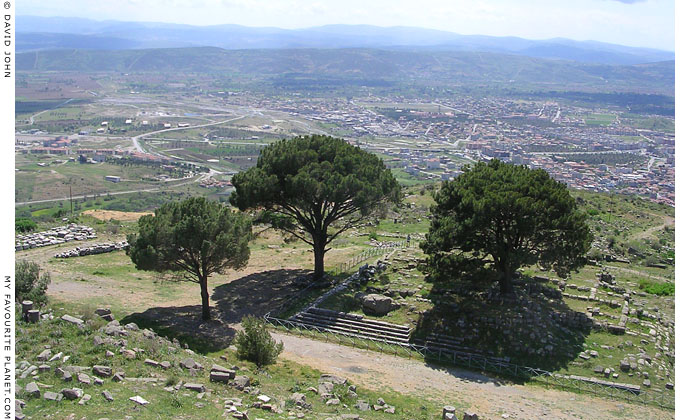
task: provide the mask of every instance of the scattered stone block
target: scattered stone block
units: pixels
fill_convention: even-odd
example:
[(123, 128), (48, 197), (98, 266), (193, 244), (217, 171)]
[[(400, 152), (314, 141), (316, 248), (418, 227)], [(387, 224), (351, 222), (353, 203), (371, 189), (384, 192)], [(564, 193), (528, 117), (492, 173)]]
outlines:
[(59, 318), (63, 320), (77, 326), (82, 327), (84, 326), (84, 321), (78, 318), (66, 314)]
[(136, 352), (132, 351), (134, 350), (127, 349), (123, 349), (121, 352), (121, 353), (125, 358), (130, 359), (135, 359), (136, 357)]
[(40, 391), (36, 383), (37, 382), (29, 382), (25, 387), (25, 391), (33, 397), (40, 397)]
[(124, 326), (125, 329), (135, 331), (139, 330), (139, 328), (137, 324), (132, 322), (133, 323), (129, 323)]
[(80, 405), (84, 405), (89, 401), (91, 400), (91, 395), (87, 394), (85, 394), (78, 403)]
[(47, 400), (54, 401), (61, 401), (64, 395), (49, 391), (45, 391), (43, 395), (43, 398)]
[(370, 406), (368, 403), (368, 402), (362, 400), (358, 400), (356, 404), (353, 406), (357, 409), (361, 411), (368, 411), (370, 410)]
[(78, 388), (66, 388), (61, 390), (61, 392), (66, 399), (71, 400), (75, 400), (81, 398), (83, 395), (83, 390)]
[(331, 383), (339, 385), (346, 385), (347, 383), (347, 379), (335, 375), (329, 374), (322, 374), (319, 379), (319, 383)]
[(107, 315), (111, 314), (111, 310), (108, 308), (98, 308), (95, 310), (95, 314), (101, 317), (105, 315)]
[(231, 378), (230, 379), (230, 374), (226, 372), (215, 371), (211, 371), (210, 374), (210, 381), (215, 382), (217, 382), (228, 383)]
[(45, 350), (44, 350), (35, 358), (39, 361), (46, 361), (50, 358), (52, 353), (51, 350), (47, 349)]
[(333, 383), (327, 382), (323, 383), (320, 383), (318, 387), (318, 393), (319, 395), (323, 395), (332, 394), (333, 392), (334, 387)]
[(198, 393), (206, 391), (205, 390), (205, 388), (203, 384), (191, 383), (185, 383), (184, 387), (187, 389), (194, 391)]
[(288, 400), (293, 402), (296, 406), (301, 407), (306, 407), (307, 405), (306, 397), (304, 394), (296, 392), (292, 394)]
[(109, 391), (105, 390), (100, 394), (104, 397), (105, 401), (106, 399), (109, 403), (110, 402), (114, 401), (114, 399), (112, 395)]
[(237, 389), (242, 390), (249, 386), (250, 382), (250, 378), (246, 376), (241, 375), (236, 377), (233, 384)]
[(92, 367), (92, 371), (96, 376), (103, 377), (108, 377), (112, 376), (112, 368), (108, 366), (99, 365), (95, 365)]
[(140, 396), (139, 395), (132, 397), (131, 397), (128, 399), (140, 405), (145, 405), (149, 404), (149, 402)]

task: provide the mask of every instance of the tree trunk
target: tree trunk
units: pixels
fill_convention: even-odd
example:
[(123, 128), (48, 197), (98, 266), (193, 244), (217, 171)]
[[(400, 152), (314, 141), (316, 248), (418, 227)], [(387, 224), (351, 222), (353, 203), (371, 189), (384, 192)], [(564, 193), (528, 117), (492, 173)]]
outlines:
[(314, 271), (313, 280), (317, 281), (322, 279), (324, 275), (324, 264), (325, 250), (325, 246), (315, 243), (313, 248), (314, 254)]
[(503, 296), (509, 295), (513, 293), (512, 274), (512, 269), (507, 268), (503, 270), (503, 274), (499, 280), (500, 290), (500, 294)]
[(314, 262), (314, 271), (313, 280), (318, 281), (322, 279), (324, 275), (324, 259), (326, 251), (327, 231), (320, 231), (312, 236), (313, 240)]
[(200, 283), (202, 303), (202, 320), (206, 321), (211, 319), (209, 296), (207, 284), (207, 279), (208, 278), (204, 277), (200, 279)]

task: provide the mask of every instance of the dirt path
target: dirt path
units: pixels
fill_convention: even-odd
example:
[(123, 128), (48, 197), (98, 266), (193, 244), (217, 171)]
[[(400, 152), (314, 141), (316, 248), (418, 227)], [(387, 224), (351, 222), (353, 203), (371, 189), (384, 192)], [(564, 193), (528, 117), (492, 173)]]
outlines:
[(668, 226), (671, 226), (675, 224), (675, 217), (668, 216), (664, 216), (658, 215), (663, 218), (664, 222), (663, 224), (654, 226), (650, 228), (636, 234), (631, 237), (631, 239), (641, 239), (650, 238), (655, 232), (659, 231)]
[(382, 390), (389, 389), (406, 394), (412, 394), (432, 399), (444, 405), (448, 404), (455, 405), (460, 414), (465, 410), (475, 411), (481, 419), (503, 419), (506, 413), (510, 419), (633, 419), (673, 419), (673, 413), (664, 410), (556, 390), (549, 390), (535, 386), (525, 386), (512, 384), (460, 369), (433, 366), (420, 361), (367, 351), (275, 332), (274, 337), (284, 343), (285, 347), (281, 357), (347, 378), (372, 390)]

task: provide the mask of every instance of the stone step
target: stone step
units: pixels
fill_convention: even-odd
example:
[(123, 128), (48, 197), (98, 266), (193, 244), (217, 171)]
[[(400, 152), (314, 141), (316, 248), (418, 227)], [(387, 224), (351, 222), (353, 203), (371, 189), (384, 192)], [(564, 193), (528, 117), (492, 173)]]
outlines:
[(312, 320), (304, 318), (300, 318), (296, 320), (308, 327), (316, 327), (323, 330), (348, 336), (369, 339), (386, 342), (393, 342), (403, 344), (408, 344), (408, 339), (367, 331), (357, 331), (350, 328), (334, 325), (325, 324), (316, 320)]
[(355, 321), (341, 318), (320, 316), (310, 313), (302, 313), (297, 316), (301, 319), (308, 319), (319, 322), (325, 325), (335, 325), (353, 330), (354, 332), (359, 331), (368, 331), (380, 334), (394, 336), (406, 339), (409, 339), (411, 333), (411, 329), (392, 329), (363, 321)]
[(346, 332), (350, 332), (368, 336), (389, 338), (399, 341), (409, 342), (409, 334), (388, 332), (378, 330), (375, 328), (360, 326), (355, 326), (331, 320), (326, 320), (310, 316), (309, 314), (302, 314), (297, 319), (298, 321), (311, 323), (311, 324), (325, 328), (331, 328)]
[(332, 311), (319, 308), (310, 308), (307, 313), (327, 318), (328, 319), (337, 319), (357, 325), (375, 326), (377, 328), (388, 331), (407, 333), (412, 329), (407, 325), (394, 324), (382, 321), (366, 318), (361, 315)]

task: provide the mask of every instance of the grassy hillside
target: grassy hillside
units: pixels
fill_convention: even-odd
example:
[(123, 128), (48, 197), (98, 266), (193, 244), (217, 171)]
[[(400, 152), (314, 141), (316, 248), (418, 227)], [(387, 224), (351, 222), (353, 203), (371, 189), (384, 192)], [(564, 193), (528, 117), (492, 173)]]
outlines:
[[(339, 404), (329, 404), (310, 388), (318, 389), (322, 372), (285, 360), (264, 369), (258, 369), (253, 363), (238, 360), (232, 348), (201, 355), (185, 349), (175, 340), (171, 341), (134, 325), (114, 327), (118, 332), (108, 335), (107, 322), (95, 315), (93, 307), (61, 304), (48, 308), (46, 318), (37, 324), (17, 323), (18, 398), (26, 403), (22, 411), (29, 418), (133, 418), (138, 420), (159, 419), (216, 419), (233, 418), (229, 410), (232, 405), (252, 419), (317, 418), (360, 412), (354, 406), (360, 399), (374, 405), (380, 397), (396, 409), (394, 414), (371, 410), (366, 412), (366, 419), (387, 419), (406, 418), (429, 419), (437, 417), (441, 410), (439, 405), (419, 397), (406, 396), (393, 392), (373, 392), (351, 383), (333, 386), (333, 398), (340, 398)], [(237, 381), (245, 377), (249, 385), (241, 389), (236, 385), (210, 381), (209, 373), (214, 363), (235, 371)], [(58, 394), (65, 388), (76, 388), (91, 398), (82, 400), (82, 395), (72, 401), (66, 397), (59, 401), (47, 399), (51, 392)], [(91, 368), (95, 365), (108, 366), (113, 372), (109, 375), (101, 376), (102, 384), (97, 383), (98, 376)], [(65, 314), (76, 315), (86, 322), (80, 327), (59, 318)], [(202, 369), (187, 369), (179, 364), (189, 359), (199, 364)], [(307, 405), (300, 405), (291, 399), (294, 393), (302, 393)], [(47, 350), (50, 357), (57, 355), (54, 361), (39, 359), (39, 355)], [(59, 368), (71, 372), (68, 380), (57, 374)], [(139, 396), (149, 402), (143, 406), (129, 398)], [(203, 386), (204, 392), (186, 388), (191, 383)], [(271, 400), (262, 406), (259, 395), (267, 395)], [(29, 383), (37, 384), (37, 391), (27, 393)], [(116, 372), (121, 372), (124, 380), (115, 379)], [(349, 385), (354, 385), (357, 392), (348, 392)], [(106, 400), (104, 392), (109, 393), (113, 401)], [(161, 366), (163, 362), (170, 362), (170, 367)]]

